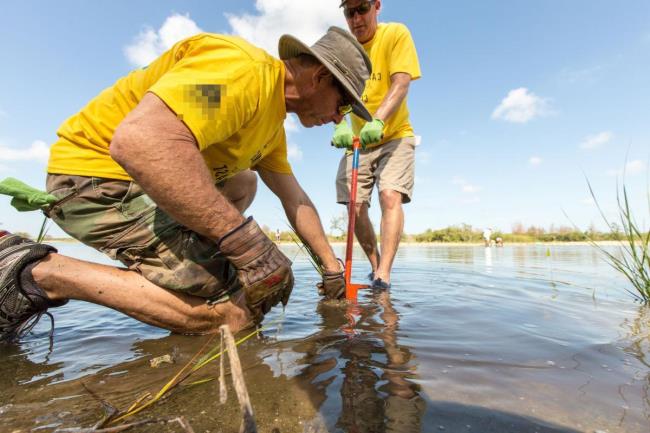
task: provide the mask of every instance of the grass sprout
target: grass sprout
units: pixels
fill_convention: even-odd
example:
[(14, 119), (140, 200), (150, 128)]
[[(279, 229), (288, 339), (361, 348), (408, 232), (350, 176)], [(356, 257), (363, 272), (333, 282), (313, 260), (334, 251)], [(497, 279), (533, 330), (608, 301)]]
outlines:
[[(634, 217), (630, 207), (630, 202), (627, 189), (624, 183), (620, 188), (617, 182), (617, 192), (616, 196), (618, 216), (620, 221), (620, 231), (617, 224), (609, 221), (602, 209), (597, 199), (589, 180), (587, 179), (589, 191), (600, 214), (609, 229), (619, 243), (619, 254), (614, 254), (606, 250), (590, 238), (591, 244), (597, 248), (603, 255), (608, 264), (625, 276), (628, 281), (632, 284), (637, 293), (625, 288), (634, 298), (645, 303), (650, 303), (650, 231), (643, 232)], [(650, 212), (650, 187), (648, 193), (648, 206)]]
[(306, 253), (312, 265), (317, 272), (322, 276), (324, 272), (324, 267), (320, 259), (310, 246), (293, 228), (294, 227), (289, 226), (291, 233), (291, 238), (294, 243), (302, 250)]
[[(205, 354), (203, 353), (213, 342), (218, 334), (214, 334), (208, 340), (194, 356), (166, 383), (163, 386), (153, 397), (147, 393), (138, 398), (131, 404), (127, 410), (115, 417), (111, 418), (109, 424), (114, 424), (124, 420), (142, 411), (151, 406), (160, 400), (172, 390), (190, 377), (197, 371), (201, 369), (227, 352), (227, 349), (223, 348), (221, 344), (218, 344)], [(279, 319), (263, 327), (258, 328), (235, 342), (236, 347), (255, 336), (284, 319), (279, 317)], [(189, 384), (190, 385), (196, 385), (212, 381), (212, 377), (207, 379), (200, 379)]]

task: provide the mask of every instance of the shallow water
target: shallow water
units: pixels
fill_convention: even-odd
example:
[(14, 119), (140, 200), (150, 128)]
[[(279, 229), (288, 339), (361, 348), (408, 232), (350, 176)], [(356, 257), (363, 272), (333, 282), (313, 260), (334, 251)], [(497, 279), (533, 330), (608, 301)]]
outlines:
[[(469, 246), (402, 246), (397, 257), (391, 293), (361, 292), (358, 305), (320, 303), (314, 286), (318, 278), (306, 259), (293, 246), (282, 247), (293, 260), (297, 284), (285, 314), (277, 307), (264, 322), (271, 325), (260, 339), (249, 340), (238, 348), (260, 432), (646, 432), (650, 431), (650, 310), (634, 302), (624, 289), (630, 287), (588, 246), (561, 245), (553, 246), (530, 245), (488, 249)], [(56, 323), (54, 347), (50, 350), (47, 334), (49, 327), (46, 317), (19, 346), (0, 346), (0, 432), (44, 431), (92, 425), (104, 415), (100, 404), (87, 390), (123, 409), (145, 391), (157, 391), (209, 338), (178, 336), (137, 322), (111, 310), (80, 302), (72, 302), (54, 311)], [(238, 431), (241, 415), (231, 387), (227, 404), (219, 406), (217, 382), (176, 389), (171, 396), (140, 415), (136, 419), (186, 416), (195, 431)], [(79, 244), (59, 244), (61, 253), (109, 264), (103, 256)], [(177, 364), (150, 368), (150, 358), (178, 352)], [(353, 280), (362, 281), (369, 270), (357, 251)], [(182, 431), (176, 424), (139, 427), (131, 431)], [(217, 362), (199, 377), (217, 376)]]

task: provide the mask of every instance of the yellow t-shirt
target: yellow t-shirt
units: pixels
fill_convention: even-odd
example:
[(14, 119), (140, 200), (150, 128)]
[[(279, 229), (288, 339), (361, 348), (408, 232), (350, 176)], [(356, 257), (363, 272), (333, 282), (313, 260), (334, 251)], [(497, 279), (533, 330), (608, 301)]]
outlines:
[[(412, 37), (406, 26), (400, 23), (379, 23), (374, 37), (363, 45), (372, 63), (372, 71), (367, 81), (362, 100), (370, 113), (374, 114), (391, 87), (391, 76), (396, 73), (409, 73), (412, 80), (419, 79), (421, 75), (417, 53)], [(405, 98), (395, 112), (385, 123), (383, 140), (380, 144), (399, 138), (413, 136), (414, 132), (409, 120), (409, 114)], [(352, 114), (352, 125), (355, 136), (359, 134), (366, 121)]]
[(226, 179), (245, 169), (258, 166), (278, 173), (292, 173), (287, 159), (286, 140), (283, 123), (286, 115), (284, 95), (285, 64), (238, 37), (213, 34), (200, 34), (179, 42), (145, 68), (133, 71), (99, 94), (78, 113), (66, 120), (57, 131), (59, 138), (51, 147), (48, 173), (101, 177), (126, 180), (132, 180), (121, 166), (110, 157), (109, 148), (115, 129), (124, 118), (139, 102), (146, 92), (152, 92), (162, 99), (190, 129), (197, 140), (200, 151), (216, 182)]

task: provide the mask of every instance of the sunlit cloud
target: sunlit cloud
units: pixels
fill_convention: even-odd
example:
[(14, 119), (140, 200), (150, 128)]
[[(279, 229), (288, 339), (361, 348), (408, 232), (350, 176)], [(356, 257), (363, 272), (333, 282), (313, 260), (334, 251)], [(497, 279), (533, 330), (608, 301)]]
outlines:
[(536, 166), (540, 165), (543, 161), (543, 159), (541, 157), (537, 156), (533, 156), (529, 158), (529, 164), (535, 166)]
[(288, 142), (287, 147), (287, 155), (289, 160), (292, 161), (297, 162), (302, 160), (303, 158), (303, 153), (300, 147), (296, 143), (292, 142)]
[(165, 21), (161, 27), (157, 30), (147, 27), (137, 35), (132, 43), (124, 48), (124, 52), (128, 60), (137, 67), (144, 67), (180, 40), (198, 33), (202, 32), (201, 28), (190, 18), (189, 14), (171, 14)]
[(36, 140), (27, 148), (12, 148), (0, 144), (0, 161), (32, 161), (47, 162), (49, 155), (49, 146), (44, 141)]
[(532, 119), (550, 114), (551, 112), (549, 105), (548, 99), (540, 97), (529, 91), (527, 88), (522, 87), (510, 91), (508, 94), (495, 109), (492, 114), (492, 119), (498, 120), (502, 120), (515, 123), (526, 123)]
[(605, 144), (609, 142), (613, 137), (613, 133), (609, 131), (604, 131), (597, 134), (590, 135), (586, 137), (580, 144), (580, 148), (587, 150), (591, 150), (600, 147)]
[(305, 43), (310, 45), (320, 38), (326, 31), (329, 26), (334, 25), (347, 29), (345, 21), (341, 10), (332, 1), (312, 0), (304, 0), (297, 2), (293, 0), (257, 0), (255, 4), (256, 14), (245, 13), (240, 15), (236, 14), (225, 14), (233, 33), (264, 49), (273, 55), (277, 55), (277, 44), (281, 35), (288, 33), (296, 37)]
[(293, 133), (299, 131), (299, 121), (296, 115), (292, 113), (289, 113), (286, 118), (284, 123), (284, 127), (287, 134)]
[(482, 187), (472, 184), (463, 178), (459, 176), (454, 176), (452, 179), (452, 184), (460, 186), (461, 192), (465, 194), (471, 194), (476, 193), (482, 190)]
[(621, 176), (636, 175), (642, 173), (646, 170), (646, 163), (641, 160), (634, 160), (628, 162), (623, 169), (611, 169), (606, 171), (606, 174), (610, 176)]

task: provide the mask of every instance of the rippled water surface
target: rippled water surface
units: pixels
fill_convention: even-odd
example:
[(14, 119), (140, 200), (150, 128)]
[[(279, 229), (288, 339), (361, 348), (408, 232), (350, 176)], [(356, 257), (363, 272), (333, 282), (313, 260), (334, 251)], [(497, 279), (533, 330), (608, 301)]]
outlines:
[[(627, 283), (609, 268), (590, 246), (551, 246), (531, 245), (489, 249), (469, 246), (402, 246), (397, 257), (391, 293), (360, 293), (358, 305), (321, 303), (316, 293), (317, 274), (293, 246), (282, 247), (293, 260), (297, 284), (285, 313), (277, 307), (264, 322), (271, 325), (259, 339), (248, 340), (238, 348), (259, 432), (650, 432), (650, 310), (634, 302), (626, 292)], [(104, 416), (99, 397), (122, 409), (146, 391), (157, 392), (201, 347), (209, 337), (178, 336), (139, 323), (109, 309), (75, 301), (53, 311), (56, 322), (54, 346), (50, 349), (46, 319), (19, 346), (0, 346), (0, 432), (51, 431), (92, 425)], [(232, 388), (227, 404), (219, 405), (216, 381), (177, 388), (170, 396), (135, 419), (185, 416), (196, 432), (238, 431), (241, 414)], [(109, 264), (109, 260), (80, 244), (57, 244), (63, 254)], [(150, 368), (150, 358), (176, 353), (176, 364)], [(354, 266), (354, 279), (361, 282), (369, 270), (359, 252)], [(154, 424), (131, 431), (182, 431), (179, 426)], [(217, 362), (197, 377), (218, 376)]]

